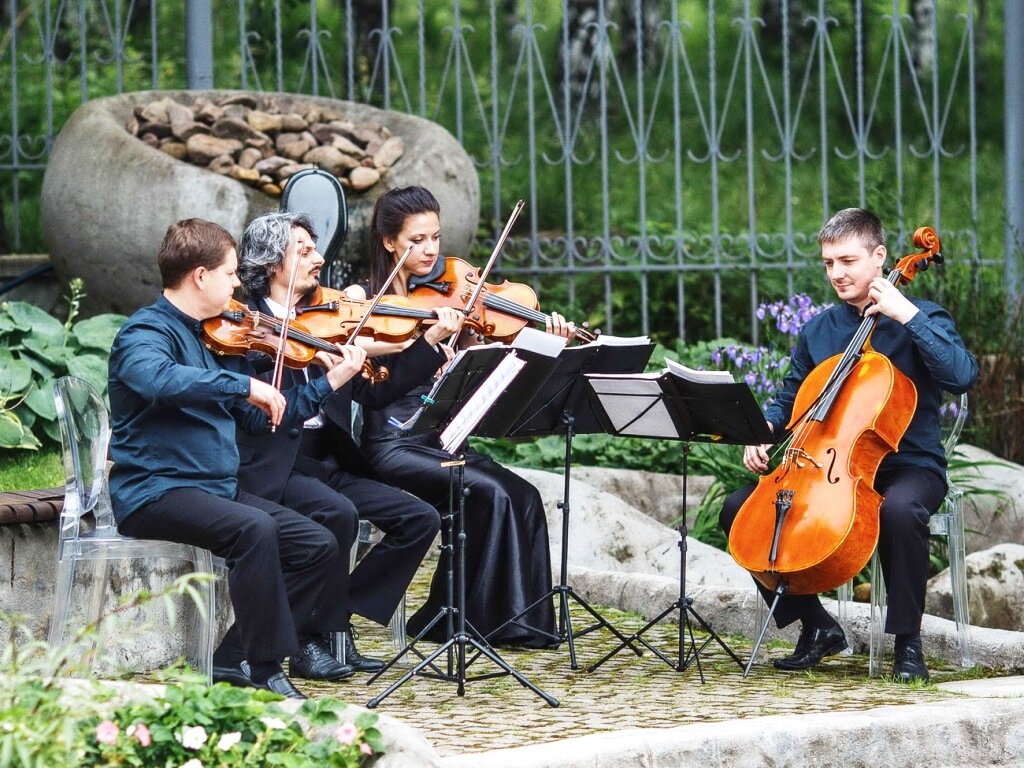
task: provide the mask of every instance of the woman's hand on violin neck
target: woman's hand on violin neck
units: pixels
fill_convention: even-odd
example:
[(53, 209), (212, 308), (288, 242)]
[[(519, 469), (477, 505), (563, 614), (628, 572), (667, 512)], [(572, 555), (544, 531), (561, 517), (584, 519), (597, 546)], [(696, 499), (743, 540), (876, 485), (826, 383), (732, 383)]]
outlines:
[(318, 360), (322, 354), (322, 361), (327, 369), (327, 378), (333, 390), (338, 389), (362, 371), (366, 356), (366, 350), (355, 344), (343, 345), (337, 344), (338, 354), (330, 354), (322, 351), (317, 354)]
[(259, 408), (267, 415), (271, 425), (278, 426), (284, 414), (286, 403), (284, 396), (273, 386), (256, 378), (250, 378), (250, 390), (246, 401)]
[(432, 325), (424, 332), (427, 342), (434, 346), (462, 330), (465, 319), (464, 314), (451, 307), (439, 307), (435, 309), (438, 320)]
[(762, 474), (768, 471), (769, 465), (769, 457), (768, 450), (770, 446), (766, 444), (760, 445), (749, 445), (744, 447), (743, 464), (748, 470), (757, 474)]
[(564, 337), (571, 340), (575, 337), (576, 332), (576, 328), (575, 324), (566, 320), (565, 317), (556, 312), (552, 312), (546, 322), (546, 331), (552, 334)]

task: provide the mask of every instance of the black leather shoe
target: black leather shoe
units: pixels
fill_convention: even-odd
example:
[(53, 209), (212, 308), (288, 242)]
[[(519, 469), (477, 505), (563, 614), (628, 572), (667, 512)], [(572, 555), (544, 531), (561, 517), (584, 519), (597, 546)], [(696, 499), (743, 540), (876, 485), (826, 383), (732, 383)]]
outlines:
[(353, 634), (351, 630), (342, 633), (343, 653), (341, 657), (344, 664), (350, 666), (357, 672), (377, 672), (385, 667), (385, 662), (378, 659), (362, 656), (355, 647)]
[(289, 678), (282, 671), (271, 676), (262, 684), (256, 684), (256, 687), (271, 691), (289, 699), (302, 700), (306, 700), (308, 697), (296, 688)]
[(232, 666), (220, 666), (214, 665), (212, 668), (212, 679), (213, 683), (218, 683), (223, 682), (238, 687), (256, 687), (251, 678), (251, 672), (250, 667), (247, 661), (243, 660), (238, 665)]
[(892, 673), (892, 677), (895, 681), (908, 683), (916, 681), (929, 682), (929, 675), (922, 650), (919, 645), (910, 644), (896, 651)]
[(794, 653), (789, 656), (774, 661), (774, 666), (778, 669), (791, 671), (809, 669), (818, 665), (824, 657), (838, 653), (847, 648), (846, 638), (841, 626), (835, 624), (827, 629), (804, 627), (801, 631)]
[(335, 681), (347, 678), (353, 675), (355, 671), (352, 666), (338, 662), (332, 655), (324, 641), (312, 641), (303, 645), (298, 654), (289, 658), (289, 671), (292, 676), (305, 679), (329, 681)]

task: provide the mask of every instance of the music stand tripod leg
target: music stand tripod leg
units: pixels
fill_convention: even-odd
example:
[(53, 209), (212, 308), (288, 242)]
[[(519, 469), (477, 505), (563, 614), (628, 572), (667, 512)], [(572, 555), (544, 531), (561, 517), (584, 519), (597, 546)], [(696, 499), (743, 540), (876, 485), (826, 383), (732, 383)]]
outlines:
[[(614, 626), (593, 607), (577, 594), (568, 583), (567, 571), (570, 504), (570, 476), (575, 417), (566, 411), (561, 417), (565, 426), (565, 447), (563, 471), (563, 499), (556, 505), (562, 511), (562, 529), (559, 583), (540, 598), (488, 634), (485, 641), (510, 625), (514, 624), (548, 636), (559, 643), (566, 642), (569, 649), (571, 669), (579, 669), (575, 646), (576, 638), (605, 627), (619, 640), (623, 647), (628, 646), (635, 655), (642, 656), (642, 651), (633, 645), (632, 640)], [(557, 634), (553, 635), (520, 621), (535, 607), (558, 596), (558, 615)], [(570, 600), (574, 600), (592, 616), (595, 624), (574, 632), (570, 610)]]
[(748, 676), (755, 660), (767, 630), (782, 596), (788, 592), (787, 583), (780, 581), (775, 588), (773, 600), (758, 637), (752, 649), (750, 658), (744, 669), (744, 679)]
[[(450, 493), (450, 507), (454, 505), (454, 497), (458, 498), (457, 529), (452, 555), (456, 577), (454, 591), (457, 603), (454, 611), (457, 623), (455, 630), (445, 642), (389, 687), (366, 703), (368, 708), (374, 708), (388, 696), (414, 677), (422, 674), (443, 654), (447, 654), (449, 675), (430, 675), (436, 679), (457, 682), (457, 695), (465, 696), (465, 685), (470, 679), (467, 674), (466, 649), (470, 647), (493, 662), (502, 671), (475, 678), (479, 679), (507, 675), (512, 676), (522, 685), (536, 694), (552, 707), (560, 706), (558, 700), (543, 691), (501, 658), (482, 638), (473, 637), (467, 630), (475, 632), (466, 620), (465, 534), (465, 499), (468, 494), (464, 480), (465, 458), (461, 454), (459, 459), (442, 463), (449, 471), (450, 488), (458, 487), (458, 494)], [(431, 622), (428, 628), (447, 615), (443, 609)], [(457, 486), (452, 478), (457, 476)]]

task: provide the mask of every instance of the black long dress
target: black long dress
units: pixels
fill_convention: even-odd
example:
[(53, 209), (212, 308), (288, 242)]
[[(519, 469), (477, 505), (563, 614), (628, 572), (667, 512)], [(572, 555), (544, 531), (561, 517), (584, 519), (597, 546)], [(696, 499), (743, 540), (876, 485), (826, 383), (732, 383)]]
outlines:
[[(551, 568), (546, 518), (539, 492), (533, 485), (480, 453), (466, 449), (465, 483), (470, 492), (465, 505), (466, 555), (466, 620), (485, 637), (542, 596), (551, 589)], [(416, 411), (429, 388), (426, 384), (384, 409), (365, 412), (362, 447), (383, 479), (446, 511), (448, 506), (449, 470), (439, 465), (452, 457), (440, 447), (435, 435), (399, 436), (389, 422), (391, 416), (403, 423)], [(492, 644), (547, 647), (555, 644), (553, 601), (548, 597), (528, 612), (522, 621), (505, 628), (489, 640)], [(415, 636), (436, 616), (445, 602), (446, 588), (445, 566), (443, 557), (431, 583), (428, 600), (408, 621), (408, 632)], [(445, 639), (446, 622), (440, 620), (426, 637), (440, 642)]]

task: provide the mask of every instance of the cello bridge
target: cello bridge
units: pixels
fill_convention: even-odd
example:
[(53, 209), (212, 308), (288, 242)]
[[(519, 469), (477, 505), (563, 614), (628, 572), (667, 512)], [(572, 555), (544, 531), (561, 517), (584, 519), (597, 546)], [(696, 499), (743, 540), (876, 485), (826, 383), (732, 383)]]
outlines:
[(814, 459), (813, 457), (801, 448), (791, 448), (786, 451), (788, 459), (794, 462), (798, 468), (804, 468), (808, 462), (819, 469), (823, 468), (823, 464)]

